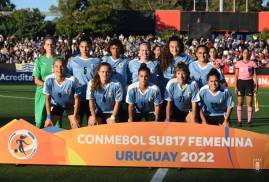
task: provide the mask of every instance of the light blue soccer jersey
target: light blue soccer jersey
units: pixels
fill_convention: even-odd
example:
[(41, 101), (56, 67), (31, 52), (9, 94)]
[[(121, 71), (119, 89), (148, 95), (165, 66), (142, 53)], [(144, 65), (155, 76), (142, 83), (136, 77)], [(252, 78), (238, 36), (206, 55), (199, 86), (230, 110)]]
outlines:
[(227, 108), (231, 108), (234, 107), (234, 103), (232, 97), (232, 95), (228, 89), (229, 88), (221, 88), (217, 93), (213, 93), (209, 90), (209, 86), (207, 84), (200, 89), (199, 94), (200, 100), (199, 104), (203, 110), (206, 116), (223, 116), (226, 114), (227, 110)]
[(61, 84), (60, 84), (57, 82), (54, 74), (48, 75), (44, 83), (43, 93), (51, 96), (51, 104), (56, 106), (60, 106), (64, 108), (71, 107), (74, 105), (74, 95), (80, 95), (80, 89), (78, 81), (75, 77), (72, 76), (68, 78), (65, 78), (64, 82)]
[(198, 61), (194, 61), (196, 62), (192, 62), (189, 66), (190, 76), (191, 79), (196, 81), (199, 87), (200, 88), (207, 84), (207, 76), (210, 71), (213, 67), (212, 64), (208, 63), (207, 64), (204, 68), (201, 68), (198, 63)]
[(108, 63), (112, 66), (113, 72), (112, 79), (120, 82), (123, 88), (124, 94), (126, 89), (128, 78), (128, 67), (129, 59), (126, 57), (122, 57), (116, 60), (115, 60), (110, 56), (105, 56), (102, 58), (103, 62), (107, 62)]
[(84, 101), (86, 100), (86, 94), (87, 86), (88, 82), (92, 79), (95, 73), (96, 69), (100, 63), (102, 61), (98, 58), (92, 58), (84, 59), (79, 56), (78, 56), (71, 58), (67, 65), (67, 74), (70, 75), (71, 75), (77, 78), (80, 84), (81, 88), (81, 100)]
[(127, 94), (126, 99), (126, 103), (130, 104), (134, 104), (135, 109), (136, 113), (144, 113), (142, 114), (154, 113), (154, 105), (158, 105), (162, 104), (162, 99), (160, 91), (158, 87), (159, 86), (157, 86), (153, 84), (149, 84), (149, 85), (146, 91), (143, 94), (142, 92), (139, 88), (139, 82), (136, 82), (128, 86)]
[(184, 88), (180, 88), (176, 78), (174, 78), (169, 81), (166, 87), (165, 98), (166, 101), (170, 101), (172, 102), (174, 107), (173, 108), (176, 112), (179, 111), (188, 112), (192, 110), (192, 102), (198, 102), (199, 100), (199, 94), (198, 96), (199, 89), (197, 83), (194, 81), (190, 82), (192, 83), (187, 83)]
[(174, 71), (178, 63), (183, 62), (188, 66), (192, 61), (193, 63), (193, 59), (189, 56), (183, 53), (182, 53), (173, 60), (172, 61), (168, 67), (165, 71), (163, 71), (162, 75), (160, 77), (159, 86), (163, 96), (164, 96), (165, 92), (165, 89), (167, 84), (170, 79), (172, 79), (174, 75)]
[(104, 87), (103, 88), (92, 91), (91, 87), (92, 85), (92, 81), (90, 81), (87, 88), (87, 94), (86, 96), (87, 100), (94, 100), (96, 108), (96, 112), (103, 113), (112, 113), (116, 102), (121, 102), (123, 98), (123, 94), (122, 89), (120, 82), (116, 81), (112, 81), (110, 82)]
[(182, 53), (174, 59), (166, 70), (163, 73), (163, 77), (167, 80), (166, 84), (168, 81), (169, 80), (173, 78), (174, 74), (175, 67), (176, 67), (178, 63), (182, 62), (186, 64), (188, 67), (189, 65), (189, 64), (193, 62), (193, 59), (189, 56), (183, 53)]
[[(134, 83), (138, 81), (138, 71), (142, 63), (141, 61), (137, 59), (134, 59), (130, 61), (128, 66), (129, 70), (129, 72), (131, 79), (131, 83)], [(156, 84), (157, 83), (157, 79), (159, 74), (159, 62), (155, 61), (148, 61), (146, 64), (147, 66), (150, 70), (151, 76), (150, 74), (149, 82)]]

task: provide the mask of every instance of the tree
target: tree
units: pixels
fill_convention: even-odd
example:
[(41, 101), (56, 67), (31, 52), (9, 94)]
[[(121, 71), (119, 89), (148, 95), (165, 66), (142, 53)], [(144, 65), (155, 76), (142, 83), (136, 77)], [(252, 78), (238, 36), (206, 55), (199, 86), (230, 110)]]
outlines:
[(0, 0), (0, 11), (11, 11), (15, 9), (15, 5), (14, 4), (9, 1), (11, 0)]
[(53, 5), (52, 4), (49, 8), (49, 12), (52, 14), (57, 15), (59, 14), (59, 10), (57, 6)]
[[(262, 4), (263, 3), (262, 0), (248, 0), (248, 11), (261, 11), (263, 9)], [(241, 12), (246, 11), (246, 0), (235, 0), (235, 10)], [(209, 1), (209, 10), (212, 11), (219, 11), (219, 0), (211, 0), (213, 1)], [(233, 11), (233, 6), (234, 0), (224, 0), (224, 11)]]
[(117, 19), (114, 15), (116, 14), (113, 7), (123, 8), (127, 8), (123, 2), (126, 2), (126, 0), (112, 0), (114, 1), (106, 0), (59, 0), (58, 8), (62, 16), (58, 20), (56, 26), (56, 30), (60, 35), (65, 36), (71, 37), (77, 34), (82, 32), (90, 34), (104, 35), (112, 31), (116, 24)]
[(13, 29), (14, 34), (19, 38), (26, 37), (32, 38), (38, 36), (43, 30), (45, 26), (44, 20), (45, 18), (46, 17), (42, 15), (38, 9), (31, 9), (33, 10), (27, 9), (22, 9), (18, 10), (15, 10), (11, 15), (11, 20), (12, 18), (14, 28)]

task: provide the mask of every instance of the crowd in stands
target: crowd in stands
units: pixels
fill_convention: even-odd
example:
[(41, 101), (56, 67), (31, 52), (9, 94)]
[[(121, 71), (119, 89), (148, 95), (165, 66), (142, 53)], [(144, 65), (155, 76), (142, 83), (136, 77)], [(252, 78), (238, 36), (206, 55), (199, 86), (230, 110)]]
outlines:
[[(187, 35), (182, 35), (180, 36), (184, 44), (184, 52), (195, 59), (195, 50), (198, 45), (203, 44), (209, 47), (215, 47), (217, 51), (217, 55), (219, 62), (223, 69), (224, 73), (234, 73), (234, 65), (241, 57), (243, 48), (247, 47), (251, 54), (250, 59), (255, 61), (259, 67), (269, 67), (269, 40), (263, 40), (256, 34), (250, 36), (249, 40), (244, 40), (233, 31), (232, 33), (227, 33), (216, 36), (210, 39), (189, 39)], [(4, 37), (0, 34), (0, 63), (12, 64), (15, 63), (20, 69), (26, 65), (28, 71), (32, 71), (33, 66), (32, 66), (36, 58), (40, 56), (40, 52), (44, 37), (38, 37), (34, 39), (25, 38), (25, 39), (18, 40), (14, 37)], [(137, 52), (139, 44), (146, 41), (150, 43), (152, 50), (152, 56), (157, 60), (161, 51), (154, 51), (158, 48), (161, 49), (167, 43), (159, 37), (151, 35), (143, 36), (125, 36), (121, 35), (108, 36), (105, 38), (96, 37), (92, 39), (93, 47), (91, 50), (90, 55), (96, 57), (102, 57), (108, 54), (107, 49), (108, 42), (113, 38), (117, 38), (123, 42), (125, 52), (124, 54), (131, 59), (137, 57)], [(78, 44), (78, 36), (70, 40), (59, 37), (55, 38), (56, 42), (56, 54), (62, 55), (66, 57), (71, 57), (79, 53)]]

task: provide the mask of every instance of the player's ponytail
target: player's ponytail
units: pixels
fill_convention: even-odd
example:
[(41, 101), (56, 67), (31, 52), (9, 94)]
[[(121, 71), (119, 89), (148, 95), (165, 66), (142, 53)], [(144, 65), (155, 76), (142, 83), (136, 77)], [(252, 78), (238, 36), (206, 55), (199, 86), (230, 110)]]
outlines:
[(150, 70), (147, 66), (146, 63), (141, 63), (140, 67), (138, 71), (138, 75), (141, 71), (145, 71), (149, 74), (147, 75), (150, 75)]

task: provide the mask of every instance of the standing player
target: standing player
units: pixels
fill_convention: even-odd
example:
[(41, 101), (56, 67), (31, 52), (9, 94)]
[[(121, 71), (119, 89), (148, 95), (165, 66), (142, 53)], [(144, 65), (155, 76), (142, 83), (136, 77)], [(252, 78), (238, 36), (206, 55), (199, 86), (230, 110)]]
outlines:
[(35, 64), (33, 72), (34, 79), (35, 85), (36, 83), (35, 103), (35, 119), (36, 127), (40, 128), (44, 127), (44, 123), (46, 119), (45, 97), (43, 93), (43, 88), (46, 77), (52, 73), (52, 69), (54, 50), (54, 39), (51, 37), (45, 37), (43, 45), (43, 49), (41, 53), (42, 55), (35, 60)]
[(128, 66), (131, 79), (131, 82), (134, 83), (138, 81), (138, 71), (142, 63), (145, 63), (146, 65), (149, 69), (151, 74), (150, 75), (150, 79), (149, 77), (150, 82), (155, 84), (157, 82), (157, 78), (159, 74), (159, 65), (157, 61), (153, 61), (149, 60), (150, 52), (150, 47), (148, 43), (144, 42), (139, 45), (139, 49), (138, 53), (139, 59), (134, 59), (130, 61)]
[(187, 66), (183, 62), (179, 62), (181, 63), (178, 63), (175, 69), (174, 78), (169, 81), (166, 87), (165, 98), (167, 102), (166, 109), (166, 117), (165, 121), (172, 121), (185, 122), (183, 121), (192, 122), (197, 122), (197, 103), (199, 100), (198, 94), (199, 90), (197, 83), (194, 81), (190, 82), (189, 80), (189, 76), (190, 74)]
[(249, 50), (247, 49), (243, 49), (243, 59), (235, 63), (235, 81), (236, 79), (235, 88), (235, 92), (237, 95), (237, 110), (238, 126), (242, 128), (242, 108), (244, 100), (245, 95), (246, 96), (247, 112), (247, 122), (248, 126), (251, 126), (252, 120), (253, 107), (252, 106), (253, 97), (253, 93), (256, 93), (258, 87), (256, 73), (255, 68), (256, 70), (257, 66), (255, 62), (249, 60)]
[(122, 88), (120, 82), (111, 80), (112, 69), (111, 65), (103, 61), (97, 68), (94, 78), (89, 82), (87, 90), (87, 100), (89, 100), (90, 108), (91, 115), (88, 120), (88, 126), (92, 126), (96, 124), (115, 123), (118, 119), (118, 115), (122, 98)]
[(129, 58), (124, 56), (123, 57), (124, 51), (124, 49), (121, 41), (117, 39), (113, 39), (109, 42), (108, 49), (108, 54), (109, 52), (110, 56), (104, 56), (103, 58), (103, 62), (106, 62), (110, 64), (113, 70), (112, 73), (112, 79), (120, 82), (123, 89), (123, 101), (121, 105), (121, 110), (119, 114), (121, 119), (124, 121), (127, 121), (128, 117), (127, 110), (127, 106), (125, 102), (126, 92), (127, 83), (128, 79), (128, 68)]
[(223, 124), (225, 126), (229, 126), (229, 120), (234, 103), (230, 92), (227, 87), (220, 88), (220, 75), (218, 71), (216, 69), (212, 68), (208, 74), (207, 77), (208, 84), (202, 87), (199, 92), (201, 110), (200, 111), (200, 116), (203, 123), (205, 123), (215, 125), (219, 125)]
[(80, 55), (79, 55), (75, 57), (71, 58), (67, 65), (67, 73), (74, 76), (78, 80), (81, 87), (80, 105), (80, 109), (79, 113), (80, 119), (79, 125), (82, 126), (84, 114), (88, 118), (90, 114), (89, 107), (89, 103), (86, 99), (86, 95), (87, 85), (90, 80), (92, 80), (95, 73), (96, 67), (100, 64), (101, 60), (98, 58), (90, 58), (90, 50), (92, 46), (90, 39), (85, 36), (83, 36), (82, 38), (81, 36), (79, 43), (79, 47)]
[(138, 77), (139, 81), (132, 84), (128, 86), (127, 94), (126, 99), (126, 103), (128, 103), (128, 111), (129, 117), (128, 121), (131, 122), (136, 121), (140, 121), (144, 118), (147, 121), (159, 121), (160, 117), (160, 105), (162, 104), (162, 100), (161, 95), (159, 88), (155, 85), (149, 82), (150, 75), (150, 71), (146, 64), (142, 63), (138, 71)]
[(123, 56), (124, 52), (124, 49), (122, 44), (120, 40), (116, 39), (112, 39), (109, 43), (108, 48), (108, 54), (109, 52), (110, 56), (105, 56), (102, 58), (104, 63), (105, 62), (106, 62), (110, 64), (113, 70), (112, 75), (112, 79), (114, 80), (118, 80), (121, 84), (123, 88), (124, 94), (125, 96), (125, 89), (127, 85), (128, 77), (127, 79), (128, 71), (128, 66), (129, 60), (128, 58)]
[(211, 47), (209, 50), (209, 60), (213, 67), (218, 70), (221, 76), (222, 80), (219, 81), (226, 86), (227, 86), (227, 84), (224, 76), (223, 69), (221, 67), (221, 59), (218, 59), (217, 56), (217, 49), (215, 47)]
[(184, 54), (184, 49), (182, 41), (177, 37), (176, 36), (172, 36), (164, 48), (163, 52), (161, 52), (160, 60), (160, 64), (161, 78), (159, 86), (162, 92), (162, 96), (164, 94), (165, 88), (169, 80), (173, 78), (174, 74), (174, 70), (179, 62), (184, 62), (187, 66), (193, 61), (191, 57)]
[(197, 61), (190, 63), (189, 67), (190, 75), (191, 79), (196, 81), (199, 87), (200, 88), (207, 84), (207, 76), (209, 72), (213, 67), (208, 61), (208, 48), (204, 45), (199, 45), (196, 50)]
[(44, 84), (44, 88), (43, 92), (46, 96), (46, 106), (47, 118), (45, 122), (45, 127), (53, 126), (55, 121), (57, 121), (62, 115), (64, 111), (66, 111), (70, 122), (71, 128), (77, 128), (79, 127), (78, 123), (79, 97), (80, 92), (79, 87), (77, 80), (73, 76), (68, 79), (65, 75), (65, 64), (63, 58), (59, 57), (55, 59), (53, 65), (53, 72), (55, 72), (47, 77)]

